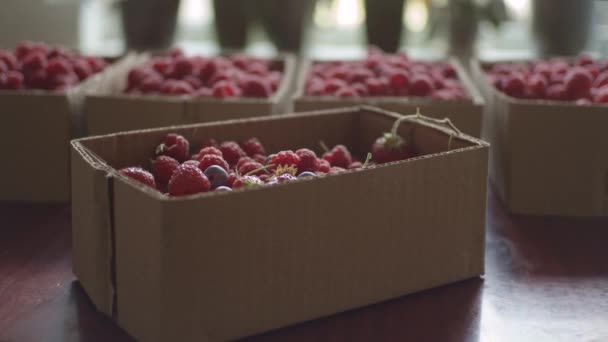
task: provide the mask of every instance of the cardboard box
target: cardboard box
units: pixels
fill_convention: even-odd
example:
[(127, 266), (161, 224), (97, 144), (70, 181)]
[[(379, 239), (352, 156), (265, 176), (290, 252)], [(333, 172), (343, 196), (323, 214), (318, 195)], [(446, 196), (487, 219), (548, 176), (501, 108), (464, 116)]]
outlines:
[(64, 93), (59, 93), (37, 90), (26, 90), (14, 91), (0, 90), (0, 116), (2, 124), (0, 126), (0, 145), (6, 147), (3, 152), (2, 175), (0, 179), (0, 201), (31, 202), (61, 202), (69, 200), (70, 190), (70, 139), (81, 135), (83, 99), (86, 88), (95, 87), (100, 80), (105, 71), (91, 77), (84, 82)]
[(515, 99), (499, 91), (488, 82), (484, 70), (494, 63), (482, 63), (476, 61), (472, 63), (472, 71), (486, 100), (484, 135), (492, 144), (490, 159), (490, 179), (511, 212), (521, 214), (568, 216), (608, 216), (608, 107), (599, 105), (579, 106), (573, 103), (552, 101)]
[(72, 141), (72, 168), (73, 190), (72, 215), (74, 272), (98, 309), (114, 318), (118, 324), (139, 341), (219, 341), (235, 339), (480, 275), (484, 269), (484, 235), (488, 145), (484, 142), (423, 120), (413, 119), (401, 125), (399, 133), (410, 138), (423, 156), (361, 170), (270, 186), (245, 189), (224, 193), (211, 192), (185, 197), (171, 198), (122, 176), (116, 170), (125, 166), (144, 165), (157, 144), (169, 132), (181, 133), (195, 145), (210, 137), (239, 140), (252, 136), (260, 137), (269, 151), (307, 146), (313, 148), (322, 140), (329, 144), (346, 143), (355, 154), (365, 155), (375, 139), (390, 128), (399, 115), (369, 107), (357, 107), (275, 117), (258, 118), (129, 132)]
[(458, 60), (452, 58), (449, 62), (456, 68), (459, 79), (470, 96), (471, 100), (447, 100), (443, 101), (420, 97), (399, 97), (395, 96), (377, 97), (342, 98), (331, 96), (308, 96), (304, 95), (306, 81), (311, 65), (317, 61), (304, 61), (298, 73), (296, 91), (293, 101), (295, 112), (361, 105), (370, 105), (401, 113), (414, 113), (419, 106), (425, 115), (440, 119), (447, 117), (462, 131), (479, 138), (481, 131), (483, 106), (484, 102), (482, 97)]
[(89, 92), (85, 103), (86, 107), (87, 127), (89, 135), (97, 135), (139, 129), (235, 119), (276, 114), (287, 112), (291, 109), (291, 101), (290, 97), (295, 71), (295, 58), (289, 54), (282, 54), (277, 59), (283, 66), (283, 79), (277, 91), (269, 99), (249, 98), (232, 98), (226, 99), (204, 98), (197, 98), (189, 96), (164, 96), (123, 94), (126, 85), (128, 72), (132, 67), (143, 63), (149, 59), (149, 55), (140, 55), (124, 64), (124, 68), (117, 70), (106, 80), (106, 84), (101, 88)]

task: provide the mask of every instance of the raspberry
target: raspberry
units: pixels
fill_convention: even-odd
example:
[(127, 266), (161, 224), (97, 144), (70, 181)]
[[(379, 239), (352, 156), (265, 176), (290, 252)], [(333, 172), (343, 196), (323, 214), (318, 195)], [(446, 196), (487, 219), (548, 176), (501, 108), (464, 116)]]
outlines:
[(194, 70), (194, 65), (192, 61), (188, 58), (183, 56), (179, 56), (174, 59), (172, 77), (177, 78), (182, 78), (187, 75), (191, 75)]
[(184, 81), (190, 84), (193, 89), (198, 89), (202, 87), (202, 83), (197, 77), (190, 75), (183, 77), (183, 81)]
[(245, 79), (242, 83), (243, 95), (246, 96), (251, 97), (266, 98), (271, 96), (272, 92), (272, 85), (268, 80), (258, 76), (250, 76), (245, 78)]
[(541, 74), (547, 79), (551, 78), (552, 70), (551, 65), (547, 63), (543, 62), (540, 62), (535, 65), (533, 69), (533, 73), (537, 74)]
[(235, 167), (237, 170), (243, 165), (246, 163), (256, 161), (252, 158), (247, 156), (244, 156), (239, 159)]
[(319, 164), (317, 156), (315, 152), (309, 149), (304, 148), (296, 151), (296, 154), (300, 159), (299, 163), (297, 164), (298, 174), (306, 171), (315, 172), (319, 169)]
[(56, 57), (48, 61), (48, 63), (46, 66), (46, 70), (48, 75), (51, 76), (65, 74), (72, 72), (72, 68), (69, 62), (66, 60), (60, 57)]
[(188, 82), (180, 80), (165, 80), (161, 87), (161, 92), (168, 95), (184, 95), (191, 94), (195, 91)]
[(175, 171), (169, 181), (168, 186), (168, 191), (171, 196), (181, 196), (194, 194), (208, 191), (210, 188), (210, 181), (200, 169), (192, 165), (180, 165)]
[(173, 58), (176, 58), (184, 55), (184, 51), (181, 48), (177, 47), (172, 47), (168, 52), (169, 56)]
[(7, 72), (9, 69), (5, 62), (4, 62), (0, 60), (0, 74)]
[(212, 154), (208, 154), (203, 156), (200, 160), (198, 167), (202, 170), (206, 170), (209, 166), (214, 165), (221, 166), (224, 170), (228, 171), (229, 170), (229, 166), (227, 162), (220, 156)]
[(107, 65), (107, 64), (104, 60), (100, 58), (90, 57), (85, 57), (85, 60), (89, 65), (94, 73), (97, 73), (103, 70)]
[(343, 87), (339, 89), (335, 92), (335, 96), (345, 98), (352, 97), (356, 97), (359, 95), (358, 94), (355, 90), (350, 87), (346, 86), (348, 87)]
[(293, 181), (298, 179), (294, 176), (288, 173), (285, 173), (271, 178), (270, 178), (267, 183), (269, 185), (283, 183)]
[(449, 78), (457, 78), (457, 72), (453, 65), (449, 64), (450, 63), (446, 63), (441, 66), (441, 72), (444, 77)]
[(139, 85), (138, 89), (144, 93), (156, 93), (160, 92), (163, 85), (163, 81), (162, 77), (156, 74), (150, 74), (143, 79)]
[(409, 84), (409, 78), (406, 72), (402, 71), (396, 71), (389, 77), (391, 88), (394, 90), (408, 88)]
[(352, 157), (348, 149), (343, 145), (336, 145), (331, 151), (324, 154), (322, 158), (329, 162), (331, 166), (336, 166), (346, 168), (352, 163)]
[(237, 178), (236, 173), (232, 172), (230, 172), (228, 176), (228, 178), (225, 185), (229, 187), (233, 187), (233, 184), (234, 182)]
[(365, 85), (367, 88), (368, 93), (373, 96), (377, 96), (386, 95), (388, 92), (389, 83), (387, 79), (383, 78), (372, 78), (365, 81)]
[(590, 65), (594, 63), (594, 61), (592, 57), (588, 55), (581, 55), (577, 57), (575, 61), (575, 65), (580, 66)]
[(47, 82), (47, 75), (45, 69), (40, 69), (24, 74), (27, 86), (31, 88), (38, 89), (45, 89), (49, 88), (49, 82)]
[(29, 53), (35, 49), (35, 43), (28, 41), (22, 41), (16, 46), (15, 50), (15, 54), (18, 59), (24, 59)]
[(374, 74), (370, 70), (361, 68), (356, 68), (352, 70), (351, 70), (348, 76), (348, 81), (352, 83), (359, 82), (364, 82), (368, 79), (374, 77)]
[(152, 188), (156, 189), (156, 184), (153, 175), (147, 171), (139, 167), (130, 167), (119, 170), (119, 173), (137, 181)]
[(8, 68), (10, 70), (14, 70), (18, 69), (19, 64), (17, 59), (11, 52), (3, 50), (0, 50), (0, 61), (4, 62), (4, 63)]
[(54, 90), (65, 90), (77, 84), (79, 80), (77, 75), (72, 72), (64, 74), (57, 74), (53, 75), (51, 74), (47, 74), (48, 79), (47, 80), (48, 85), (49, 89)]
[(240, 95), (240, 91), (238, 87), (232, 82), (227, 80), (222, 80), (217, 82), (213, 85), (212, 92), (212, 96), (219, 98), (235, 97)]
[(354, 83), (351, 88), (356, 92), (358, 96), (366, 96), (368, 95), (368, 91), (366, 86), (364, 84), (360, 83)]
[(211, 97), (212, 95), (212, 89), (203, 87), (197, 89), (194, 95), (197, 97)]
[(324, 173), (328, 173), (330, 171), (331, 167), (330, 163), (327, 160), (323, 159), (319, 159), (317, 160), (318, 164), (318, 172)]
[(236, 142), (232, 141), (226, 141), (221, 144), (219, 148), (223, 155), (225, 160), (229, 163), (230, 166), (234, 165), (238, 162), (240, 158), (246, 156), (246, 154)]
[(157, 182), (161, 184), (167, 184), (175, 170), (179, 167), (180, 163), (175, 159), (171, 157), (162, 155), (156, 158), (152, 163), (152, 172)]
[(244, 176), (236, 178), (232, 184), (232, 188), (235, 189), (245, 188), (258, 186), (264, 184), (258, 177), (254, 176)]
[(279, 87), (283, 76), (281, 72), (279, 71), (273, 71), (268, 75), (268, 79), (271, 85), (272, 90), (273, 92), (278, 90)]
[(297, 167), (300, 161), (300, 157), (297, 154), (290, 150), (286, 150), (278, 153), (273, 156), (270, 161), (270, 164), (272, 164), (276, 167), (281, 166), (285, 167), (286, 166), (292, 166)]
[(85, 61), (81, 59), (74, 62), (73, 69), (74, 71), (78, 76), (81, 81), (89, 77), (93, 72), (91, 68), (86, 61)]
[(198, 167), (199, 163), (199, 161), (195, 160), (188, 160), (184, 162), (180, 165), (191, 165), (197, 167)]
[(260, 62), (253, 62), (248, 65), (246, 70), (249, 74), (256, 75), (264, 75), (268, 73), (268, 69), (264, 63)]
[(172, 157), (180, 162), (183, 162), (188, 159), (189, 153), (189, 143), (187, 139), (180, 135), (171, 133), (166, 136), (161, 144), (157, 147), (156, 152), (157, 155), (166, 155)]
[(503, 79), (502, 86), (504, 92), (508, 95), (517, 98), (523, 98), (525, 94), (525, 82), (523, 76), (519, 74), (514, 74), (507, 76)]
[(22, 67), (24, 71), (34, 71), (46, 68), (47, 61), (46, 57), (43, 53), (39, 52), (33, 52), (24, 59), (22, 63)]
[(586, 69), (582, 67), (574, 67), (568, 71), (564, 78), (565, 87), (567, 96), (572, 99), (575, 99), (583, 97), (588, 96), (591, 88), (592, 82), (592, 76), (590, 72)]
[(212, 146), (208, 146), (210, 147), (205, 147), (201, 149), (194, 159), (196, 159), (200, 161), (205, 155), (210, 155), (208, 154), (215, 155), (216, 155), (220, 157), (223, 157), (223, 155), (221, 151), (217, 148)]
[(16, 90), (23, 88), (24, 79), (23, 74), (17, 71), (8, 71), (5, 75), (4, 87), (5, 89)]
[(330, 79), (325, 82), (324, 89), (324, 93), (327, 94), (331, 94), (337, 91), (337, 90), (347, 86), (347, 83), (341, 79)]
[(264, 155), (266, 154), (265, 150), (262, 144), (257, 138), (253, 137), (250, 138), (242, 142), (240, 145), (244, 151), (245, 151), (248, 156), (252, 157), (257, 154)]
[(554, 84), (550, 86), (549, 86), (546, 91), (546, 99), (550, 100), (559, 101), (565, 101), (567, 98), (566, 87), (562, 84)]
[(434, 86), (433, 82), (431, 78), (425, 75), (414, 75), (411, 80), (410, 88), (409, 90), (412, 95), (417, 96), (428, 96), (434, 90)]
[(594, 102), (599, 103), (608, 103), (608, 87), (604, 87), (600, 89), (599, 88), (594, 97)]
[(130, 70), (128, 74), (127, 75), (127, 87), (129, 88), (133, 88), (138, 86), (144, 78), (150, 74), (150, 71), (146, 70), (142, 68), (135, 68), (131, 70)]
[(251, 174), (258, 176), (267, 173), (267, 171), (263, 169), (262, 170), (263, 166), (262, 164), (255, 161), (250, 161), (245, 163), (238, 167), (238, 173), (242, 175), (246, 175), (250, 172), (254, 171), (255, 170), (259, 170), (256, 172)]
[(162, 75), (168, 75), (171, 73), (172, 63), (170, 59), (166, 58), (156, 58), (151, 62), (152, 69)]
[(528, 97), (535, 99), (541, 99), (545, 97), (546, 88), (548, 87), (548, 82), (545, 77), (541, 74), (534, 74), (527, 80)]
[(253, 160), (264, 165), (267, 159), (268, 158), (264, 155), (259, 154), (255, 154), (252, 158), (253, 158)]

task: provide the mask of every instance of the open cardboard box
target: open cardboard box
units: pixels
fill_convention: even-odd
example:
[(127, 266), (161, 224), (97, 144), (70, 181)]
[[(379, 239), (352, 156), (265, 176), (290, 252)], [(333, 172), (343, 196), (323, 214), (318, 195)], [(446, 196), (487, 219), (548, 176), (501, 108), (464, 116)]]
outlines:
[(541, 100), (516, 99), (501, 92), (488, 82), (485, 71), (495, 63), (473, 61), (470, 68), (486, 100), (484, 135), (492, 144), (490, 156), (490, 179), (511, 212), (521, 214), (589, 217), (608, 216), (608, 106), (598, 105), (579, 106), (573, 103)]
[(0, 126), (0, 145), (5, 146), (0, 181), (0, 201), (31, 202), (63, 202), (69, 200), (70, 190), (70, 139), (82, 135), (83, 119), (82, 114), (84, 94), (88, 89), (97, 87), (102, 80), (117, 65), (111, 64), (102, 72), (92, 76), (64, 93), (36, 90), (24, 90), (16, 91), (0, 90), (0, 118), (3, 122)]
[(200, 98), (189, 96), (137, 95), (122, 93), (126, 86), (128, 72), (132, 67), (144, 63), (151, 58), (149, 54), (142, 54), (124, 63), (123, 68), (117, 69), (107, 78), (102, 86), (88, 92), (85, 104), (85, 110), (87, 122), (87, 130), (89, 135), (97, 135), (132, 130), (204, 122), (219, 121), (283, 113), (290, 111), (291, 101), (289, 96), (293, 87), (295, 70), (295, 56), (288, 54), (282, 54), (275, 58), (276, 62), (282, 64), (283, 78), (277, 91), (268, 99), (254, 98), (230, 98), (226, 99), (206, 98)]
[(413, 159), (332, 175), (269, 186), (172, 198), (122, 176), (115, 170), (127, 166), (147, 164), (151, 152), (168, 132), (178, 132), (197, 145), (207, 138), (240, 140), (252, 136), (259, 137), (269, 151), (317, 146), (320, 139), (331, 145), (344, 142), (356, 154), (363, 156), (377, 137), (389, 130), (399, 115), (370, 107), (354, 107), (275, 117), (258, 118), (136, 131), (81, 139), (72, 142), (72, 215), (74, 272), (98, 309), (114, 318), (127, 332), (140, 341), (223, 341), (259, 333), (480, 275), (484, 269), (484, 236), (488, 145), (480, 140), (419, 119), (403, 122), (398, 133), (409, 138), (423, 155)]
[(406, 97), (388, 96), (349, 98), (340, 98), (332, 96), (308, 96), (304, 94), (306, 81), (312, 64), (318, 61), (307, 60), (303, 62), (298, 73), (295, 94), (293, 100), (295, 112), (361, 105), (370, 105), (401, 113), (414, 113), (419, 106), (426, 116), (442, 119), (447, 116), (460, 130), (475, 137), (479, 137), (481, 133), (483, 107), (485, 102), (459, 61), (455, 59), (448, 60), (457, 70), (458, 77), (471, 99), (467, 100), (437, 100), (429, 98), (410, 96)]

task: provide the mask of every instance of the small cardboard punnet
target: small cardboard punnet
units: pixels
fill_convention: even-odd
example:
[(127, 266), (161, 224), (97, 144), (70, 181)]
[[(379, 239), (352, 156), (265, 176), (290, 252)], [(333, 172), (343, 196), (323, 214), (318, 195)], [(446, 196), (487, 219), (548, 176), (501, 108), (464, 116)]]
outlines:
[(85, 81), (63, 93), (35, 90), (24, 90), (16, 91), (0, 90), (0, 118), (3, 122), (0, 126), (0, 146), (4, 146), (2, 169), (0, 180), (0, 201), (25, 202), (63, 202), (69, 200), (70, 190), (70, 139), (81, 135), (83, 102), (86, 89), (96, 86), (106, 72), (115, 66), (109, 65), (104, 71), (89, 78)]
[(484, 269), (484, 235), (488, 144), (446, 127), (415, 118), (401, 124), (399, 134), (407, 136), (423, 156), (349, 172), (270, 186), (171, 198), (122, 176), (116, 170), (122, 167), (147, 164), (150, 153), (168, 132), (178, 132), (196, 145), (208, 138), (240, 140), (253, 136), (259, 137), (269, 151), (317, 146), (320, 139), (331, 145), (345, 142), (355, 154), (364, 155), (378, 136), (389, 130), (399, 115), (370, 107), (354, 107), (274, 117), (257, 118), (128, 132), (72, 141), (73, 219), (73, 248), (74, 272), (98, 309), (110, 316), (138, 341), (225, 341), (259, 333), (480, 275)]
[(85, 105), (88, 135), (94, 135), (105, 134), (131, 130), (225, 120), (277, 114), (287, 112), (291, 109), (291, 100), (289, 96), (292, 90), (295, 71), (295, 56), (288, 54), (281, 54), (275, 60), (282, 64), (283, 78), (276, 92), (269, 99), (251, 98), (234, 98), (222, 99), (185, 96), (138, 95), (122, 93), (126, 86), (128, 72), (132, 67), (147, 62), (151, 57), (147, 54), (141, 54), (132, 58), (120, 69), (116, 69), (105, 81), (101, 86), (88, 92)]
[(596, 105), (579, 106), (573, 103), (542, 100), (515, 99), (498, 90), (488, 82), (485, 71), (495, 63), (474, 61), (471, 66), (473, 74), (486, 100), (484, 135), (492, 144), (490, 156), (490, 179), (511, 212), (521, 214), (588, 217), (608, 216), (608, 106)]
[(410, 96), (406, 97), (389, 96), (375, 97), (341, 98), (330, 96), (308, 96), (304, 94), (306, 81), (311, 67), (316, 61), (307, 60), (302, 63), (297, 77), (295, 94), (293, 100), (295, 112), (343, 107), (348, 106), (367, 105), (376, 106), (387, 110), (404, 113), (414, 113), (419, 106), (426, 116), (442, 119), (446, 116), (462, 131), (478, 138), (481, 134), (482, 116), (484, 102), (482, 97), (460, 62), (455, 59), (448, 60), (455, 68), (459, 78), (471, 99), (467, 100), (438, 100), (427, 98)]

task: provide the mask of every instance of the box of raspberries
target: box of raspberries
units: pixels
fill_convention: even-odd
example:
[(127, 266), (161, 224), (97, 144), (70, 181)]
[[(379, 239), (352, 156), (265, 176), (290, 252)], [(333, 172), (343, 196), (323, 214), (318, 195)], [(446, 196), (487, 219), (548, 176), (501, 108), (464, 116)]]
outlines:
[(341, 107), (355, 105), (371, 105), (398, 112), (412, 112), (420, 106), (428, 116), (439, 118), (446, 116), (465, 133), (479, 137), (481, 130), (483, 99), (458, 61), (452, 60), (435, 62), (414, 60), (405, 53), (387, 54), (376, 48), (370, 48), (366, 57), (360, 60), (340, 61), (306, 61), (299, 70), (294, 105), (295, 111), (303, 111)]
[(83, 99), (84, 89), (98, 79), (97, 75), (106, 68), (106, 61), (99, 58), (84, 56), (62, 47), (26, 41), (18, 44), (14, 50), (0, 50), (0, 111), (2, 118), (0, 129), (0, 145), (5, 146), (2, 167), (2, 177), (0, 177), (0, 201), (29, 201), (44, 202), (67, 201), (69, 197), (69, 172), (70, 140), (77, 125), (79, 109)]
[(544, 60), (505, 62), (473, 62), (472, 71), (487, 102), (484, 127), (485, 134), (492, 145), (490, 178), (507, 206), (512, 212), (522, 214), (566, 216), (608, 216), (608, 60), (597, 60), (589, 56), (582, 55), (574, 58), (555, 58)]
[(439, 120), (415, 114), (403, 116), (371, 107), (355, 107), (305, 113), (144, 130), (73, 140), (72, 176), (73, 180), (72, 219), (74, 272), (99, 310), (108, 314), (115, 313), (120, 326), (139, 341), (231, 340), (483, 274), (484, 237), (488, 144), (458, 131), (448, 120)]
[(287, 53), (274, 58), (261, 58), (240, 54), (206, 57), (195, 55), (186, 55), (180, 48), (173, 48), (165, 54), (157, 56), (141, 55), (132, 58), (123, 68), (115, 70), (112, 76), (106, 79), (106, 85), (88, 94), (86, 104), (87, 123), (88, 133), (92, 135), (146, 128), (234, 119), (255, 116), (276, 114), (289, 111), (290, 101), (289, 94), (294, 78), (295, 58)]

